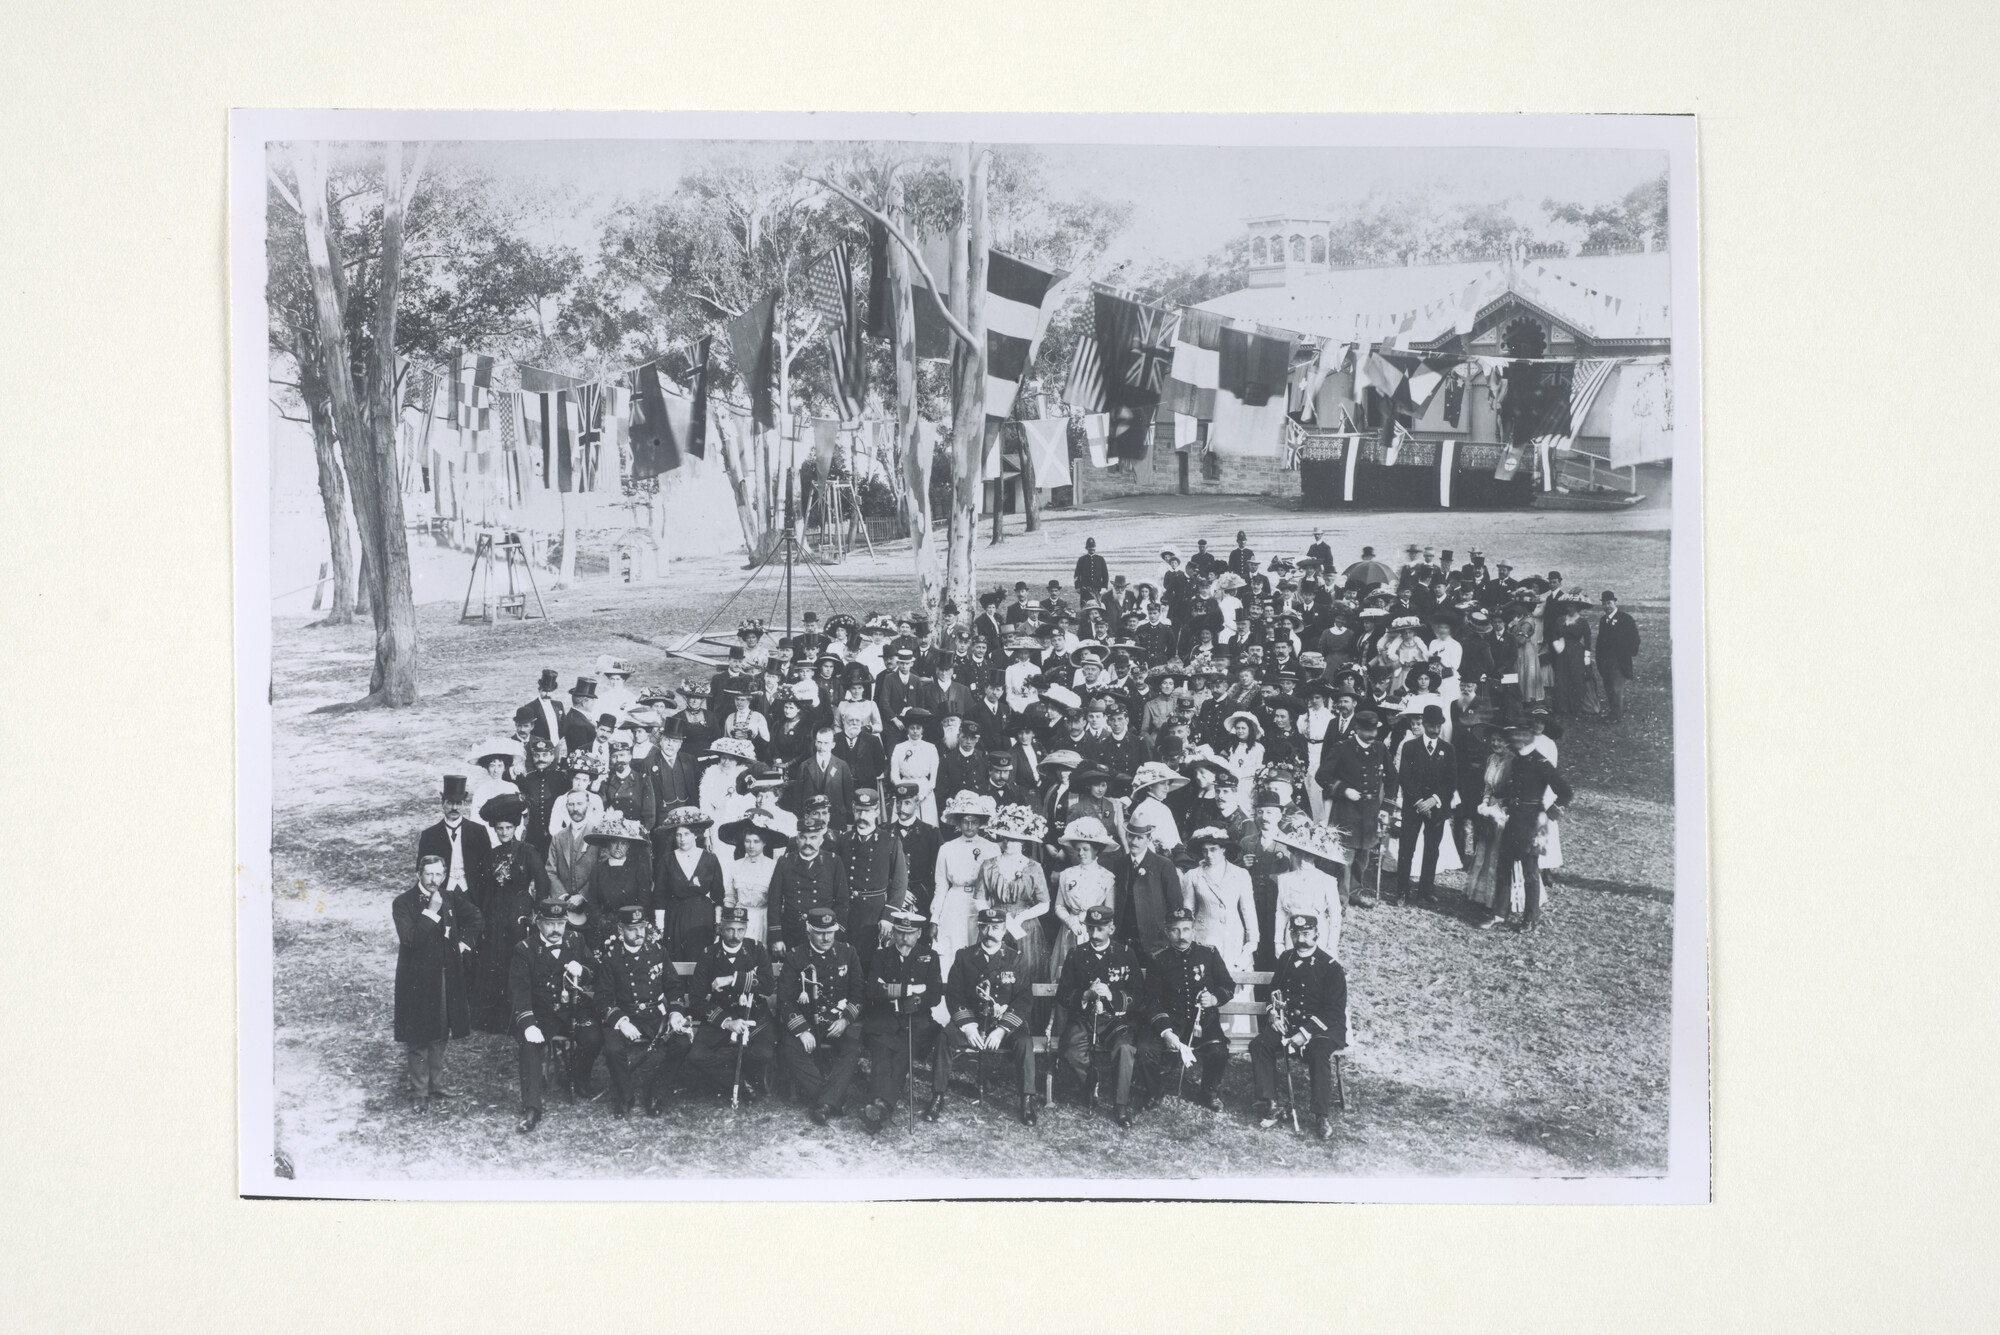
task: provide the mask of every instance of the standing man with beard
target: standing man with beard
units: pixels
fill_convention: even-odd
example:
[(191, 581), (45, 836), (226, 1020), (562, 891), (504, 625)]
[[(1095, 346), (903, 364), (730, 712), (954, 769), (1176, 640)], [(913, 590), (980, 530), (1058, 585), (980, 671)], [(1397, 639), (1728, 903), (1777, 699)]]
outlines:
[(941, 839), (939, 828), (921, 820), (919, 789), (915, 783), (901, 783), (894, 786), (895, 816), (889, 832), (897, 841), (903, 852), (911, 907), (928, 921), (934, 895), (935, 871)]
[(399, 944), (394, 986), (393, 1037), (407, 1049), (405, 1082), (418, 1112), (428, 1111), (431, 1100), (454, 1096), (442, 1079), (446, 1041), (470, 1035), (470, 963), (473, 947), (484, 929), (480, 913), (463, 893), (445, 889), (445, 865), (436, 854), (420, 856), (416, 886), (397, 895), (391, 906)]
[(840, 836), (835, 848), (847, 871), (849, 884), (848, 939), (858, 952), (868, 953), (879, 941), (886, 941), (894, 913), (909, 905), (909, 869), (901, 841), (883, 827), (880, 797), (875, 789), (861, 789), (854, 798), (853, 827)]
[(555, 807), (571, 789), (571, 775), (556, 763), (557, 745), (548, 738), (537, 736), (531, 739), (529, 746), (531, 768), (517, 779), (516, 786), (528, 806), (525, 840), (546, 858), (549, 854), (551, 839), (550, 826)]

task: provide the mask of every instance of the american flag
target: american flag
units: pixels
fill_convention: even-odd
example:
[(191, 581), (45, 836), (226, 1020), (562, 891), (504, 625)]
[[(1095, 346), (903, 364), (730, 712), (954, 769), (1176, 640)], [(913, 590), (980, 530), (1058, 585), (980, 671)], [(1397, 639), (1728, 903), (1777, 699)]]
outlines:
[(1079, 337), (1063, 395), (1064, 402), (1086, 413), (1100, 412), (1106, 410), (1102, 369), (1097, 342), (1093, 336), (1086, 334)]
[(821, 256), (810, 268), (810, 283), (815, 306), (829, 322), (827, 343), (832, 364), (835, 392), (844, 421), (860, 420), (865, 393), (865, 355), (862, 342), (863, 329), (857, 305), (851, 248), (841, 244)]

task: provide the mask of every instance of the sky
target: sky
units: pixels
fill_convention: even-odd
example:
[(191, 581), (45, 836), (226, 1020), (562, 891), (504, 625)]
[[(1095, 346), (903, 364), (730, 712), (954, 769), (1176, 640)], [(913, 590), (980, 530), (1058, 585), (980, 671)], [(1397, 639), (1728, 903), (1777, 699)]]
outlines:
[[(1530, 217), (1545, 197), (1591, 205), (1611, 202), (1666, 168), (1664, 152), (1619, 149), (1231, 147), (1043, 145), (1051, 190), (1131, 202), (1132, 224), (1104, 261), (1192, 260), (1235, 238), (1249, 215), (1277, 212), (1325, 218), (1372, 197), (1427, 189), (1447, 203), (1511, 203)], [(434, 151), (486, 164), (503, 175), (573, 190), (575, 206), (550, 224), (551, 235), (588, 252), (596, 239), (598, 219), (620, 198), (667, 191), (687, 169), (717, 152), (782, 158), (795, 144), (709, 140), (582, 140), (453, 144)]]

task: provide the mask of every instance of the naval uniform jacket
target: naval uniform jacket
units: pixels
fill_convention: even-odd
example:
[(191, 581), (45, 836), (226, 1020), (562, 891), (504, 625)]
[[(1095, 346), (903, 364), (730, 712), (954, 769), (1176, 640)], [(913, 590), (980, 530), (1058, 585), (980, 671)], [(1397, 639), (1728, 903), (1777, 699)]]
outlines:
[(1112, 994), (1104, 1012), (1113, 1026), (1136, 1025), (1140, 1019), (1143, 975), (1137, 952), (1125, 942), (1113, 939), (1101, 953), (1089, 940), (1076, 943), (1066, 954), (1058, 981), (1057, 1002), (1068, 1014), (1072, 1021), (1087, 1022), (1091, 987), (1096, 982), (1105, 982)]
[(1316, 1039), (1329, 1038), (1335, 1051), (1346, 1047), (1346, 983), (1344, 968), (1322, 949), (1316, 947), (1310, 956), (1301, 961), (1295, 950), (1287, 950), (1276, 963), (1271, 986), (1273, 993), (1283, 992), (1286, 1025), (1293, 1031), (1302, 1026)]
[(928, 1013), (944, 993), (941, 959), (929, 944), (915, 944), (906, 957), (892, 941), (880, 944), (870, 955), (863, 986), (865, 1029), (882, 1034), (895, 1030), (904, 1016), (920, 1017), (921, 1024), (928, 1024)]
[(938, 828), (918, 820), (906, 826), (898, 822), (890, 822), (886, 828), (903, 849), (909, 899), (919, 913), (929, 914), (935, 891), (935, 869), (942, 838)]
[(656, 1034), (670, 1013), (689, 1014), (686, 985), (660, 948), (648, 940), (636, 950), (629, 949), (622, 940), (616, 940), (601, 954), (594, 990), (603, 1026), (614, 1029), (620, 1019), (629, 1019), (648, 1039)]
[(901, 841), (879, 822), (873, 834), (862, 836), (857, 829), (848, 830), (840, 839), (837, 852), (847, 873), (850, 902), (858, 907), (865, 902), (880, 911), (904, 906), (909, 900), (909, 866)]
[(793, 851), (778, 859), (766, 895), (771, 926), (779, 929), (788, 953), (799, 956), (808, 950), (804, 916), (814, 908), (830, 908), (843, 923), (848, 917), (850, 887), (846, 869), (839, 856), (823, 846), (821, 851), (809, 864)]
[(944, 989), (954, 1028), (975, 1023), (982, 1033), (991, 1031), (996, 1025), (1018, 1035), (1028, 1021), (1032, 999), (1031, 980), (1022, 965), (1019, 947), (1004, 941), (999, 950), (990, 955), (977, 943), (959, 949), (954, 959)]
[[(760, 1024), (774, 1018), (773, 1002), (777, 981), (768, 952), (763, 945), (747, 937), (732, 953), (720, 939), (710, 941), (699, 954), (688, 986), (688, 1005), (701, 1022), (714, 1028), (728, 1018), (745, 1018), (737, 1004), (744, 985), (749, 987), (752, 1000), (748, 1018)], [(726, 979), (726, 986), (718, 991), (716, 981)]]
[(546, 767), (528, 770), (515, 781), (520, 794), (528, 804), (527, 825), (521, 837), (538, 851), (546, 856), (551, 842), (550, 823), (555, 808), (571, 789), (571, 774), (566, 768), (553, 764)]
[[(1163, 1038), (1169, 1031), (1183, 1038), (1187, 1037), (1200, 991), (1207, 990), (1222, 1004), (1232, 999), (1236, 985), (1216, 948), (1196, 941), (1183, 952), (1171, 944), (1157, 953), (1148, 972), (1148, 1010), (1152, 1030)], [(1201, 1012), (1201, 1030), (1196, 1041), (1224, 1042), (1219, 1005)]]
[(568, 1035), (573, 1027), (587, 1027), (595, 1023), (594, 1006), (584, 991), (594, 991), (593, 968), (594, 956), (572, 932), (552, 949), (541, 939), (538, 928), (533, 938), (515, 945), (508, 972), (508, 994), (517, 1038), (530, 1026), (539, 1027), (545, 1038)]
[(789, 958), (778, 1000), (779, 1019), (786, 1032), (795, 1036), (810, 1031), (819, 1039), (827, 1038), (827, 1028), (836, 1016), (843, 1016), (852, 1024), (861, 1017), (863, 998), (863, 970), (858, 953), (848, 944), (837, 939), (825, 953), (808, 947)]

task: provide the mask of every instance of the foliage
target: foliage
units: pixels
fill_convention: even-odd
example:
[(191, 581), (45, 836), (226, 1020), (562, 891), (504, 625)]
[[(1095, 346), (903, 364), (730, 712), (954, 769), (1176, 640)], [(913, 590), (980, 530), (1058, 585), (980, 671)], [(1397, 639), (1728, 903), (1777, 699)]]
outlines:
[(1667, 240), (1669, 219), (1667, 174), (1663, 171), (1659, 176), (1636, 187), (1614, 204), (1587, 209), (1575, 203), (1560, 204), (1552, 200), (1544, 201), (1543, 207), (1550, 220), (1585, 229), (1582, 245), (1616, 250), (1638, 248), (1649, 238), (1662, 245)]

